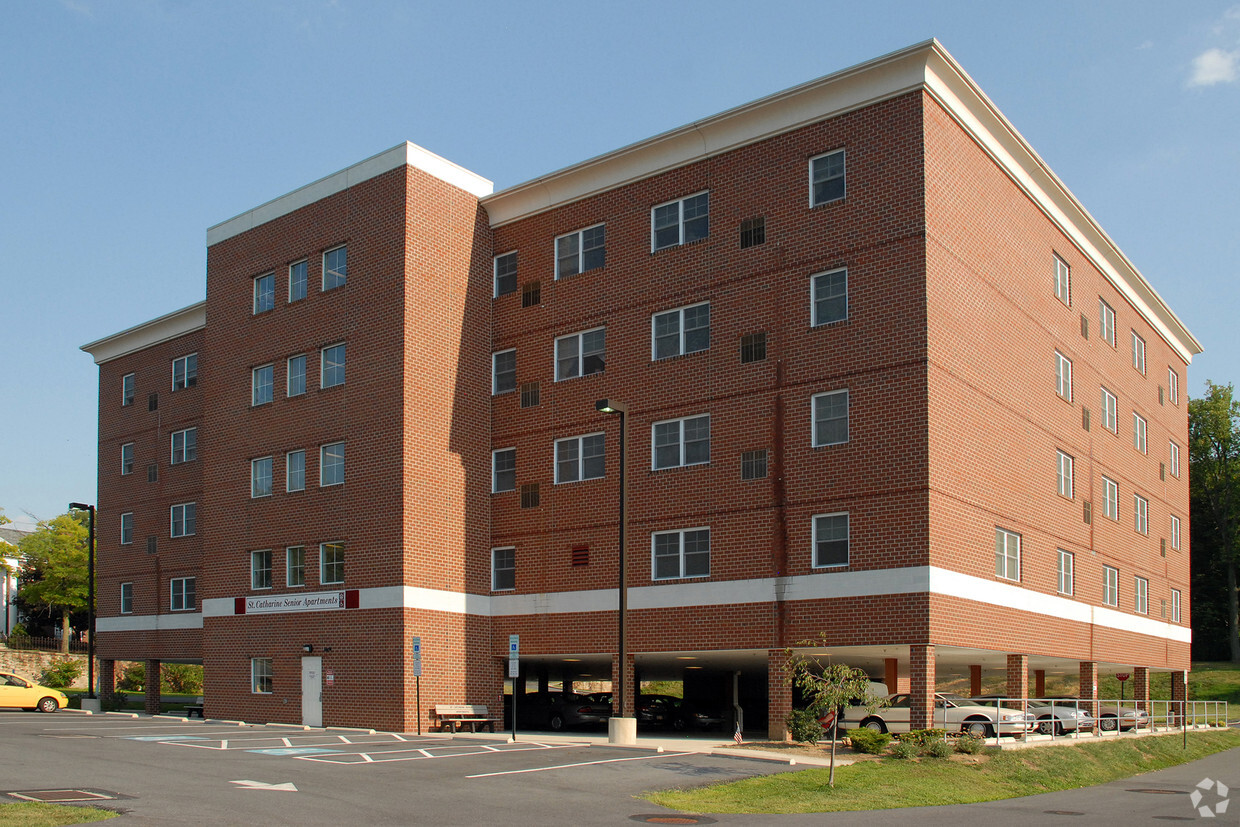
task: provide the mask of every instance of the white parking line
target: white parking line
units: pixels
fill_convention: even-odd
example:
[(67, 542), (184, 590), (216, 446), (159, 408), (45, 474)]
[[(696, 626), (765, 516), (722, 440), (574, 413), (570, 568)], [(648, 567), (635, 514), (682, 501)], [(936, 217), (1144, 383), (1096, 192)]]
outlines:
[(430, 760), (544, 750), (588, 747), (588, 743), (546, 744), (527, 743), (519, 746), (501, 747), (484, 746), (448, 748), (443, 749), (460, 749), (464, 751), (447, 753), (433, 752), (434, 748), (422, 748), (383, 750), (354, 753), (338, 753), (331, 755), (317, 755), (295, 756), (298, 760), (314, 761), (322, 763), (342, 764), (381, 763), (404, 761)]
[(663, 753), (645, 756), (640, 756), (584, 762), (554, 766), (495, 772), (471, 775), (466, 776), (466, 778), (482, 778), (498, 776), (521, 774), (603, 764), (686, 756), (695, 754), (687, 752), (683, 753)]

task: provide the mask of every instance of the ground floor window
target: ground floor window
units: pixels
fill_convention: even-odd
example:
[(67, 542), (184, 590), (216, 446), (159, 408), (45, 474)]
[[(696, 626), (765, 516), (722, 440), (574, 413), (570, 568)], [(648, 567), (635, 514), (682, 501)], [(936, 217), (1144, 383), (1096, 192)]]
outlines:
[(252, 682), (252, 692), (258, 694), (268, 694), (272, 693), (273, 667), (271, 658), (251, 658)]

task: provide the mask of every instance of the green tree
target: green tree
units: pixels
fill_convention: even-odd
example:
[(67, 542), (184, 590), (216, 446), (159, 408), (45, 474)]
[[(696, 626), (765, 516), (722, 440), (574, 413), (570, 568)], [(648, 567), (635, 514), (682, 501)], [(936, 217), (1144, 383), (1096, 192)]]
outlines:
[(67, 653), (70, 635), (70, 615), (86, 609), (88, 601), (88, 540), (87, 513), (74, 511), (40, 523), (36, 531), (22, 538), (18, 545), (23, 558), (19, 574), (21, 586), (18, 592), (18, 601), (28, 613), (36, 613), (51, 617), (60, 614), (62, 626), (61, 651)]
[[(842, 709), (850, 705), (864, 706), (869, 712), (887, 703), (886, 699), (871, 695), (869, 677), (863, 670), (836, 663), (823, 664), (814, 656), (788, 649), (788, 682), (800, 689), (809, 702), (809, 711), (819, 717), (830, 711), (831, 749), (829, 784), (833, 788), (839, 713)], [(814, 645), (809, 640), (800, 645)]]
[(1195, 631), (1204, 635), (1208, 630), (1197, 621), (1223, 615), (1230, 661), (1240, 663), (1240, 601), (1237, 589), (1237, 564), (1240, 540), (1237, 533), (1240, 528), (1240, 402), (1234, 399), (1232, 385), (1217, 385), (1207, 380), (1205, 397), (1189, 401), (1189, 447), (1191, 514), (1193, 530), (1192, 555), (1195, 570), (1216, 573), (1215, 585), (1222, 581), (1222, 595), (1215, 606), (1207, 599), (1208, 591), (1193, 596), (1202, 604), (1200, 613), (1195, 605), (1193, 615)]

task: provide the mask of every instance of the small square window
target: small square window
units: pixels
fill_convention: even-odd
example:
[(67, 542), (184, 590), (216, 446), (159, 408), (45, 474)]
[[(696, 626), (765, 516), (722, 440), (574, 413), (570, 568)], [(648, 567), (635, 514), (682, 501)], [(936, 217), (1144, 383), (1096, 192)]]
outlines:
[(741, 480), (750, 480), (767, 478), (768, 472), (768, 453), (766, 449), (757, 449), (741, 453)]
[(158, 464), (152, 463), (147, 465), (147, 477), (148, 483), (154, 483), (158, 481)]
[(849, 513), (832, 514), (816, 515), (813, 519), (813, 567), (818, 568), (842, 567), (849, 565)]
[(252, 678), (252, 694), (271, 694), (273, 690), (273, 664), (271, 658), (251, 658)]
[(151, 393), (148, 397), (148, 412), (155, 412), (158, 408), (158, 393)]
[(605, 328), (598, 328), (557, 338), (555, 342), (555, 380), (559, 381), (604, 372), (606, 358), (605, 349)]
[(346, 343), (340, 343), (321, 349), (321, 388), (324, 389), (345, 384), (346, 378)]
[(765, 220), (763, 216), (742, 220), (740, 228), (740, 246), (742, 249), (765, 244)]
[(194, 535), (196, 531), (196, 503), (191, 502), (170, 506), (171, 522), (170, 536), (174, 538)]
[(709, 236), (709, 192), (702, 192), (682, 199), (655, 206), (651, 212), (651, 226), (652, 252), (693, 242)]
[(555, 441), (555, 482), (558, 484), (602, 478), (605, 473), (604, 433), (597, 433), (563, 439)]
[(195, 460), (197, 456), (196, 435), (196, 427), (174, 432), (171, 435), (171, 455), (170, 464), (175, 465)]
[(193, 611), (196, 607), (196, 578), (188, 577), (184, 578), (175, 578), (170, 581), (170, 611)]
[(540, 282), (535, 280), (522, 285), (522, 308), (537, 306), (541, 303), (541, 295)]
[(740, 344), (740, 363), (751, 363), (766, 360), (766, 332), (741, 335)]
[(555, 275), (556, 279), (564, 278), (594, 269), (602, 268), (605, 264), (605, 226), (601, 224), (586, 229), (560, 236), (555, 241), (556, 269)]
[(275, 273), (269, 273), (253, 279), (253, 314), (257, 315), (274, 309), (275, 303)]
[(809, 162), (810, 188), (810, 208), (843, 199), (846, 193), (845, 180), (845, 151), (841, 149), (811, 158)]
[(146, 552), (148, 555), (157, 553), (158, 549), (157, 536), (151, 535), (146, 538)]
[(540, 403), (540, 388), (539, 383), (535, 381), (521, 384), (521, 408), (537, 407)]
[(341, 246), (324, 252), (323, 258), (322, 290), (325, 292), (345, 285), (347, 278), (347, 246)]
[(195, 386), (197, 377), (197, 353), (172, 360), (172, 391), (176, 391)]
[(515, 590), (515, 548), (508, 547), (492, 549), (492, 591), (498, 591)]
[(499, 297), (517, 291), (517, 251), (495, 256), (493, 262), (494, 297)]
[(345, 562), (345, 547), (343, 543), (337, 542), (320, 544), (320, 584), (342, 584), (345, 580), (344, 566)]
[(539, 507), (540, 502), (540, 492), (538, 483), (531, 483), (521, 485), (521, 508), (526, 509)]
[(708, 414), (652, 423), (652, 470), (710, 463), (710, 417)]
[(294, 263), (289, 266), (289, 288), (288, 299), (289, 303), (295, 302), (305, 298), (307, 294), (308, 274), (308, 263), (305, 259)]
[(652, 335), (652, 361), (704, 351), (710, 348), (710, 303), (702, 303), (651, 315)]
[(652, 533), (652, 580), (698, 577), (708, 577), (710, 573), (710, 528), (696, 528), (684, 530)]

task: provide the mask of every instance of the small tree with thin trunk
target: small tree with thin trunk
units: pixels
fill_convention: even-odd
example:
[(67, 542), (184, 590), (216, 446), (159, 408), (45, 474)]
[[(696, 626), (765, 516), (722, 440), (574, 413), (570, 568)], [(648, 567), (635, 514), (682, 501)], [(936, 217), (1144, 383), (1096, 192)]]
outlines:
[(35, 611), (51, 616), (60, 615), (62, 624), (61, 651), (67, 653), (70, 634), (70, 614), (87, 608), (88, 596), (88, 531), (78, 513), (62, 515), (50, 520), (40, 522), (36, 531), (22, 538), (19, 545), (23, 558), (19, 575), (21, 584), (17, 597), (19, 603), (28, 611)]
[[(840, 713), (846, 707), (852, 705), (864, 706), (871, 714), (876, 708), (887, 705), (887, 699), (871, 695), (869, 677), (863, 670), (838, 663), (823, 663), (813, 655), (788, 649), (788, 682), (800, 689), (809, 702), (809, 710), (819, 716), (829, 715), (831, 746), (829, 785), (833, 788), (837, 739)], [(809, 640), (799, 644), (805, 646), (816, 645)]]

